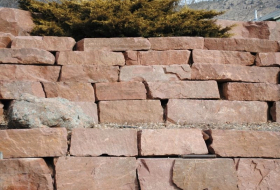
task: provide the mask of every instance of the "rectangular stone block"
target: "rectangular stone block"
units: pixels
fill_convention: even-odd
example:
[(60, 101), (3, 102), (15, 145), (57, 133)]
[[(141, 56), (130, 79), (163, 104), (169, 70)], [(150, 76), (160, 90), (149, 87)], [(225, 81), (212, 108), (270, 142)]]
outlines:
[(85, 38), (77, 42), (76, 46), (76, 50), (80, 51), (97, 50), (120, 51), (137, 50), (149, 50), (151, 45), (150, 46), (150, 42), (146, 39), (141, 37), (126, 37), (124, 38)]
[(96, 95), (96, 99), (100, 101), (105, 100), (129, 100), (146, 99), (146, 94), (147, 92), (144, 84), (140, 82), (115, 82), (113, 83), (96, 83), (95, 86)]
[(223, 93), (226, 99), (229, 100), (250, 101), (279, 101), (280, 99), (280, 93), (279, 95), (280, 89), (280, 85), (276, 84), (262, 83), (227, 83), (223, 84)]
[(116, 66), (107, 66), (87, 65), (67, 65), (62, 67), (61, 77), (60, 81), (63, 82), (84, 82), (88, 83), (111, 82), (117, 82), (118, 80), (119, 68)]
[(25, 158), (32, 157), (55, 157), (62, 156), (66, 155), (68, 146), (67, 145), (67, 132), (65, 128), (39, 128), (37, 129), (18, 129), (4, 130), (0, 130), (0, 149), (2, 153), (3, 151), (4, 158), (20, 158), (27, 157)]
[(148, 94), (150, 98), (157, 99), (219, 99), (220, 97), (219, 92), (218, 85), (216, 81), (171, 81), (169, 82), (147, 82), (148, 88)]
[(125, 60), (126, 64), (125, 62), (125, 65), (139, 65), (138, 56), (138, 51), (127, 51), (123, 53)]
[(280, 122), (280, 102), (278, 101), (276, 102), (274, 102), (273, 105), (270, 110), (270, 113), (272, 117), (272, 120), (276, 122)]
[(268, 105), (266, 102), (246, 101), (232, 101), (210, 100), (191, 100), (173, 99), (169, 99), (167, 106), (167, 121), (174, 123), (183, 124), (208, 123), (258, 123), (267, 122), (268, 118), (267, 115), (268, 109)]
[(163, 121), (163, 109), (159, 100), (123, 100), (121, 101), (103, 101), (99, 102), (99, 114), (100, 122), (103, 123), (114, 123), (123, 124), (128, 123), (132, 124), (141, 123), (162, 123)]
[(256, 57), (249, 52), (227, 51), (211, 50), (207, 50), (197, 49), (195, 50), (193, 50), (192, 53), (194, 63), (200, 63), (219, 64), (227, 64), (242, 65), (246, 66), (251, 65), (253, 65)]
[(92, 119), (93, 117), (93, 122), (96, 123), (98, 123), (98, 113), (97, 104), (94, 102), (75, 102), (75, 104), (81, 107), (84, 113), (91, 117)]
[(250, 67), (235, 65), (213, 64), (208, 64), (196, 63), (192, 65), (192, 79), (195, 80), (215, 80), (225, 82), (225, 81), (246, 82), (268, 83), (272, 83), (277, 84), (278, 80), (279, 68), (275, 67), (268, 68), (258, 67), (253, 67), (255, 66)]
[(14, 36), (10, 33), (1, 33), (0, 31), (0, 48), (10, 48), (12, 40), (14, 39)]
[(280, 54), (278, 51), (277, 53), (273, 52), (268, 52), (270, 53), (258, 53), (256, 59), (256, 65), (259, 66), (280, 66)]
[(280, 142), (280, 132), (256, 131), (244, 131), (222, 130), (213, 130), (210, 132), (213, 140), (212, 144), (208, 148), (210, 152), (223, 157), (259, 157), (276, 158), (280, 158), (280, 148), (279, 150)]
[(205, 142), (203, 138), (202, 131), (199, 129), (155, 129), (157, 130), (149, 129), (145, 129), (141, 131), (140, 142), (140, 147), (139, 151), (141, 156), (155, 156), (174, 155), (197, 154), (207, 154), (208, 152)]
[[(126, 190), (137, 190), (138, 188), (136, 174), (136, 159), (133, 157), (125, 157), (127, 158), (119, 157), (60, 157), (56, 163), (56, 184), (57, 190), (61, 190), (94, 189), (99, 190), (103, 189)], [(79, 174), (77, 176), (77, 170)]]
[(56, 55), (56, 60), (57, 64), (62, 65), (102, 65), (111, 66), (116, 65), (120, 66), (125, 65), (125, 61), (123, 53), (95, 50), (93, 51), (65, 51), (57, 52)]
[(200, 37), (156, 37), (152, 38), (149, 38), (149, 40), (151, 44), (151, 49), (154, 50), (180, 50), (199, 49), (203, 49), (204, 47), (204, 38)]
[(77, 128), (72, 131), (71, 144), (70, 154), (76, 156), (98, 156), (102, 155), (117, 156), (138, 156), (137, 141), (137, 130), (131, 129), (97, 129), (99, 128), (91, 129)]

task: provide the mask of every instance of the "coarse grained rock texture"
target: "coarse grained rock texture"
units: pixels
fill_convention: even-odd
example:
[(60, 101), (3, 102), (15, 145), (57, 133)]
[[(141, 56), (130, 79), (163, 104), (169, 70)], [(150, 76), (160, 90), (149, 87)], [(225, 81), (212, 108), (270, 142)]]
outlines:
[(68, 148), (67, 143), (67, 133), (66, 129), (62, 128), (52, 128), (54, 129), (46, 128), (39, 129), (24, 129), (0, 130), (0, 149), (3, 154), (3, 157), (6, 158), (42, 157), (55, 157), (62, 156), (66, 155), (67, 149)]
[(95, 86), (96, 95), (96, 99), (100, 101), (105, 100), (129, 100), (146, 99), (146, 94), (147, 92), (145, 86), (142, 82), (115, 82), (113, 83), (96, 83)]
[(42, 158), (25, 158), (21, 159), (8, 159), (0, 160), (0, 189), (3, 190), (25, 190), (23, 189), (30, 190), (53, 190), (53, 184), (52, 179), (51, 172), (45, 162)]
[(91, 65), (67, 65), (62, 67), (61, 77), (60, 81), (65, 82), (86, 82), (90, 83), (109, 82), (117, 82), (118, 80), (119, 68), (116, 66), (111, 66)]
[(196, 63), (200, 63), (219, 64), (227, 64), (242, 65), (246, 66), (251, 65), (253, 65), (256, 57), (249, 52), (227, 51), (211, 50), (207, 50), (197, 49), (192, 51), (193, 62)]
[(0, 48), (10, 48), (12, 40), (14, 39), (14, 35), (13, 35), (10, 33), (6, 33), (0, 32)]
[(118, 52), (114, 52), (98, 50), (94, 50), (92, 51), (61, 51), (56, 53), (56, 56), (57, 64), (62, 65), (103, 65), (112, 66), (116, 65), (120, 66), (125, 65), (125, 61), (124, 56), (122, 53)]
[(277, 84), (278, 82), (278, 78), (279, 68), (277, 67), (263, 68), (265, 67), (253, 67), (255, 66), (249, 67), (236, 65), (222, 64), (211, 64), (195, 63), (192, 67), (191, 75), (193, 80), (215, 80), (225, 82), (223, 81), (245, 82), (269, 83), (272, 83)]
[(213, 140), (212, 144), (208, 148), (211, 153), (214, 153), (222, 157), (261, 157), (280, 158), (280, 148), (279, 150), (280, 142), (280, 132), (258, 131), (244, 131), (222, 130), (211, 130), (211, 136)]
[(270, 52), (266, 53), (258, 53), (256, 59), (256, 65), (259, 66), (280, 66), (280, 53), (278, 52)]
[(204, 38), (200, 37), (154, 37), (152, 38), (148, 38), (151, 44), (151, 49), (154, 50), (182, 50), (199, 49), (203, 49), (204, 47)]
[(147, 82), (149, 94), (149, 97), (156, 99), (209, 99), (219, 99), (220, 97), (217, 81), (171, 81), (169, 82)]
[(70, 154), (76, 156), (98, 156), (102, 155), (117, 156), (138, 156), (137, 141), (137, 130), (133, 129), (97, 129), (99, 128), (91, 129), (83, 129), (74, 129), (72, 132), (71, 143)]
[(99, 110), (100, 116), (99, 114), (100, 122), (103, 123), (116, 123), (120, 124), (129, 123), (162, 123), (163, 121), (163, 109), (159, 100), (121, 100), (119, 101), (100, 101), (99, 104)]
[(76, 46), (76, 50), (80, 51), (97, 50), (117, 51), (139, 50), (149, 50), (151, 45), (150, 46), (150, 42), (146, 39), (141, 37), (126, 37), (124, 38), (85, 38), (77, 42)]
[(156, 130), (150, 129), (145, 129), (141, 131), (140, 142), (140, 149), (139, 151), (141, 156), (151, 156), (155, 155), (159, 156), (168, 155), (176, 155), (197, 154), (207, 154), (208, 152), (207, 148), (202, 135), (202, 131), (199, 129), (160, 129)]
[[(56, 184), (57, 190), (75, 190), (79, 189), (82, 190), (86, 189), (97, 190), (105, 189), (126, 190), (137, 190), (138, 188), (136, 176), (136, 159), (133, 157), (60, 157), (56, 163)], [(80, 173), (77, 176), (77, 171)]]
[(280, 122), (280, 102), (278, 101), (276, 102), (274, 102), (273, 105), (270, 110), (270, 113), (272, 117), (272, 120), (276, 122)]
[(176, 159), (173, 169), (173, 175), (172, 179), (178, 188), (186, 190), (189, 189), (219, 189), (238, 190), (237, 181), (237, 176), (236, 171), (234, 167), (234, 163), (232, 159), (192, 159), (188, 160), (184, 159)]
[(223, 85), (223, 93), (225, 97), (227, 100), (252, 101), (279, 101), (280, 99), (280, 85), (276, 84), (262, 83), (226, 83), (224, 84)]
[(193, 100), (173, 99), (169, 99), (167, 106), (167, 121), (174, 123), (182, 124), (205, 123), (258, 123), (267, 122), (268, 118), (267, 115), (268, 109), (268, 105), (266, 102), (248, 101), (234, 101), (212, 100)]
[(238, 180), (238, 186), (240, 190), (255, 189), (280, 189), (280, 183), (279, 185), (280, 175), (280, 160), (272, 159), (262, 159), (240, 158), (242, 159), (238, 158), (234, 160), (236, 165)]
[(6, 124), (4, 112), (4, 106), (0, 101), (0, 125), (5, 124)]
[(8, 120), (9, 118), (8, 127), (11, 128), (30, 128), (53, 127), (60, 127), (69, 129), (76, 128), (85, 128), (92, 127), (93, 123), (93, 119), (91, 118), (82, 111), (82, 109), (73, 103), (65, 99), (61, 98), (39, 98), (32, 96), (28, 94), (24, 94), (20, 99), (13, 101), (9, 108), (8, 113)]
[(98, 111), (97, 104), (94, 102), (73, 102), (82, 109), (84, 113), (93, 119), (94, 124), (95, 123), (98, 123)]

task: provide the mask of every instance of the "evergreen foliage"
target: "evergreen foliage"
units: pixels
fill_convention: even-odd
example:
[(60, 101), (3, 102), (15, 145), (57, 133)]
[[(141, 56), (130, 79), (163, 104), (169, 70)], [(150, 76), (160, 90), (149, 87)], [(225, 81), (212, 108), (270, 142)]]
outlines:
[(180, 36), (226, 37), (228, 37), (231, 27), (222, 28), (215, 24), (215, 20), (210, 19), (224, 13), (222, 12), (199, 10), (192, 10), (187, 7), (180, 8), (178, 5), (179, 0), (61, 0), (58, 2), (41, 2), (37, 0), (19, 0), (19, 5), (21, 9), (30, 11), (32, 13), (34, 22), (36, 26), (31, 34), (36, 35), (71, 36), (78, 40), (84, 38), (97, 37), (135, 37)]

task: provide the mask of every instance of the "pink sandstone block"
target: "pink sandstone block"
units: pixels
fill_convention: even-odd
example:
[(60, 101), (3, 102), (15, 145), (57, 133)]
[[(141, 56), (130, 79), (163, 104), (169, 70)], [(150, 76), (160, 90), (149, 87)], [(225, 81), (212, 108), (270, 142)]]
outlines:
[(280, 54), (278, 51), (277, 53), (273, 52), (268, 52), (270, 53), (258, 53), (256, 59), (256, 65), (259, 66), (280, 66)]
[(94, 102), (75, 102), (76, 105), (80, 106), (85, 114), (92, 118), (93, 118), (93, 122), (96, 123), (98, 123), (98, 113), (97, 104)]
[(2, 33), (0, 30), (0, 48), (10, 48), (13, 38), (14, 40), (14, 35), (13, 35), (10, 33)]
[(125, 60), (126, 64), (125, 62), (125, 65), (139, 65), (138, 58), (138, 51), (127, 51), (123, 53)]

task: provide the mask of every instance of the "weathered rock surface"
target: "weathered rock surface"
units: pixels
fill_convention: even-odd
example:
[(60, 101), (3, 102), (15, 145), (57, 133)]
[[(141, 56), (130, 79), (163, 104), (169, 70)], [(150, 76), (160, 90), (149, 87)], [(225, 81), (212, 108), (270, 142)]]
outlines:
[(209, 151), (218, 155), (222, 157), (263, 157), (280, 158), (280, 148), (279, 150), (280, 142), (280, 132), (256, 131), (243, 131), (221, 130), (212, 130), (211, 133), (213, 140), (212, 144), (209, 147)]
[[(86, 189), (99, 190), (103, 189), (126, 190), (137, 190), (136, 167), (136, 162), (135, 158), (131, 157), (122, 158), (118, 157), (59, 157), (56, 166), (56, 184), (57, 190), (69, 190)], [(79, 171), (79, 175), (77, 175), (77, 171)]]
[(141, 156), (150, 156), (154, 155), (158, 156), (169, 155), (175, 155), (196, 154), (207, 154), (208, 152), (207, 148), (202, 135), (202, 131), (199, 129), (161, 129), (155, 130), (149, 129), (145, 129), (141, 131), (140, 148), (140, 152)]
[(149, 96), (149, 97), (153, 98), (166, 99), (218, 99), (220, 98), (218, 86), (216, 81), (171, 81), (167, 82), (148, 82)]
[(276, 101), (278, 102), (274, 102), (272, 107), (271, 108), (270, 113), (272, 117), (272, 120), (276, 122), (280, 122), (280, 102)]
[(238, 182), (238, 186), (240, 190), (255, 189), (280, 189), (280, 183), (279, 185), (280, 175), (280, 160), (268, 159), (242, 159), (238, 158), (234, 160), (236, 165), (237, 170)]
[(102, 155), (117, 156), (138, 156), (137, 141), (137, 130), (131, 129), (101, 129), (95, 128), (97, 129), (74, 129), (72, 132), (71, 145), (70, 154), (76, 156), (98, 156)]
[(65, 99), (61, 98), (39, 98), (26, 94), (18, 100), (13, 101), (8, 111), (8, 117), (9, 121), (8, 126), (10, 128), (30, 128), (53, 127), (60, 127), (69, 129), (76, 128), (84, 128), (91, 127), (93, 123), (93, 119), (88, 116), (83, 112), (81, 108), (77, 106), (73, 103)]
[(180, 159), (176, 159), (173, 169), (173, 177), (172, 179), (178, 188), (186, 190), (189, 189), (219, 189), (238, 190), (237, 181), (237, 175), (234, 167), (234, 163), (232, 159), (194, 159), (188, 160)]
[(76, 49), (79, 51), (98, 50), (119, 51), (138, 50), (149, 50), (151, 45), (150, 46), (150, 42), (146, 39), (141, 37), (128, 37), (124, 38), (85, 38), (77, 42)]
[(256, 63), (257, 66), (280, 66), (280, 53), (270, 52), (268, 53), (259, 53), (257, 54)]
[(94, 102), (73, 102), (77, 105), (80, 106), (84, 113), (88, 115), (88, 116), (92, 118), (94, 123), (98, 123), (98, 113), (97, 104)]
[(57, 64), (62, 65), (104, 65), (111, 66), (116, 65), (120, 66), (125, 65), (125, 61), (123, 53), (104, 51), (96, 50), (94, 51), (65, 51), (57, 52), (56, 54)]
[(149, 40), (151, 44), (151, 49), (154, 50), (180, 50), (199, 49), (203, 49), (204, 47), (204, 38), (200, 37), (156, 37), (152, 38), (149, 38)]
[(99, 112), (100, 122), (103, 123), (116, 123), (120, 124), (129, 123), (133, 124), (134, 123), (162, 123), (163, 121), (163, 109), (159, 100), (123, 100), (121, 101), (103, 101), (99, 102)]
[(247, 65), (253, 65), (255, 60), (255, 56), (254, 56), (249, 52), (226, 51), (212, 50), (205, 50), (195, 49), (197, 50), (193, 50), (192, 54), (194, 63), (200, 63), (219, 64), (227, 64), (242, 65), (246, 66)]
[(116, 66), (107, 66), (87, 65), (67, 65), (62, 67), (61, 80), (59, 81), (66, 82), (86, 82), (90, 83), (109, 82), (117, 82), (118, 80), (119, 68)]
[(226, 83), (224, 84), (223, 85), (223, 93), (225, 97), (227, 100), (252, 101), (276, 101), (280, 100), (280, 85), (276, 84), (262, 83)]
[(236, 65), (214, 64), (209, 64), (195, 63), (192, 67), (192, 79), (197, 80), (209, 80), (226, 81), (247, 82), (270, 83), (278, 84), (278, 78), (279, 68), (275, 67), (268, 68), (258, 67), (249, 67)]
[(42, 128), (40, 129), (24, 129), (0, 130), (0, 148), (4, 158), (38, 157), (55, 157), (62, 156), (66, 155), (68, 146), (67, 145), (67, 133), (66, 129), (60, 128), (56, 128), (52, 129), (48, 128)]
[(45, 94), (46, 92), (46, 97), (49, 98), (59, 97), (67, 99), (70, 101), (74, 101), (79, 102), (79, 101), (84, 102), (94, 102), (95, 100), (95, 95), (93, 86), (89, 83), (71, 82), (45, 82), (43, 83)]
[(232, 101), (210, 100), (190, 100), (174, 99), (170, 99), (167, 105), (167, 121), (174, 123), (184, 124), (201, 123), (250, 123), (267, 122), (268, 103), (264, 102), (248, 101)]
[(12, 40), (14, 39), (14, 36), (12, 34), (8, 33), (4, 33), (0, 32), (0, 48), (10, 48)]
[(4, 111), (4, 106), (0, 101), (0, 125), (5, 124), (5, 120)]
[(0, 189), (5, 190), (10, 190), (14, 189), (21, 190), (19, 189), (38, 190), (53, 190), (53, 187), (51, 173), (45, 161), (41, 158), (29, 158), (27, 159), (8, 159), (0, 160)]
[(125, 65), (139, 65), (138, 56), (138, 51), (127, 51), (123, 53), (125, 60), (126, 64), (125, 62)]
[(3, 48), (5, 49), (0, 49), (0, 63), (9, 64), (9, 63), (16, 64), (49, 64), (53, 65), (55, 63), (55, 59), (54, 55), (49, 52), (45, 50), (43, 50), (32, 48), (13, 49)]
[(177, 76), (180, 80), (184, 80), (191, 79), (191, 70), (190, 65), (186, 64), (184, 65), (175, 65), (165, 66), (164, 69), (165, 73), (169, 74), (173, 74)]
[(129, 100), (146, 99), (146, 94), (147, 92), (144, 84), (140, 82), (115, 82), (113, 83), (97, 83), (95, 84), (96, 96), (97, 100)]

